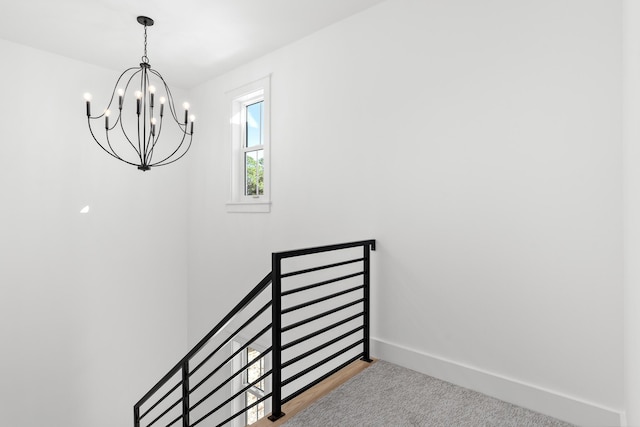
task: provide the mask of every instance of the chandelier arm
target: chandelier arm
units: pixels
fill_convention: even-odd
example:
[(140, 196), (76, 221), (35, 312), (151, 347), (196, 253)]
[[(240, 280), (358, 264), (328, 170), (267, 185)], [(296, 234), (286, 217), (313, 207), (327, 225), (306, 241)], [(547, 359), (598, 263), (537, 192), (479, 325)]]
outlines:
[[(145, 164), (144, 159), (145, 155), (144, 144), (144, 135), (146, 132), (145, 120), (146, 114), (146, 103), (144, 102), (146, 99), (146, 94), (144, 85), (145, 79), (145, 68), (141, 66), (140, 85), (139, 90), (141, 93), (141, 97), (139, 105), (141, 105), (140, 111), (138, 111), (137, 118), (137, 135), (138, 151), (140, 158), (141, 164), (144, 165)], [(143, 117), (142, 128), (141, 127), (141, 117), (140, 119), (141, 112)], [(141, 137), (141, 129), (143, 135), (141, 139)]]
[(163, 85), (164, 85), (167, 96), (167, 99), (169, 106), (170, 111), (173, 118), (176, 123), (180, 124), (176, 114), (173, 96), (169, 87), (160, 73), (150, 67), (149, 71), (161, 80)]
[(143, 150), (142, 152), (140, 141), (141, 141), (140, 136), (140, 118), (138, 117), (137, 127), (138, 127), (137, 137), (138, 139), (138, 150), (136, 150), (138, 154), (141, 164), (141, 165), (145, 165), (145, 161), (143, 159)]
[(169, 159), (167, 158), (160, 162), (150, 165), (151, 166), (163, 166), (168, 165), (177, 161), (181, 159), (189, 150), (191, 146), (192, 140), (192, 134), (190, 134), (189, 144), (188, 145), (185, 151), (178, 157), (172, 160), (165, 163), (161, 163), (167, 160)]
[(90, 132), (94, 140), (100, 148), (104, 150), (106, 153), (115, 158), (131, 165), (135, 166), (137, 165), (121, 158), (114, 153), (116, 152), (111, 152), (104, 147), (98, 140), (95, 136), (95, 135), (91, 127), (90, 121), (88, 124), (89, 126)]
[(117, 83), (121, 80), (125, 73), (126, 73), (132, 70), (137, 70), (128, 79), (124, 89), (124, 94), (125, 96), (131, 82), (136, 75), (141, 72), (142, 68), (143, 67), (132, 67), (123, 72), (122, 75), (118, 79), (116, 83), (116, 87), (117, 87)]
[[(112, 103), (115, 96), (115, 94), (117, 90), (118, 84), (124, 75), (128, 72), (132, 70), (139, 69), (135, 67), (131, 67), (123, 72), (119, 77), (116, 82), (116, 84), (113, 89), (112, 94), (106, 109), (100, 115), (96, 116), (91, 116), (88, 118), (93, 119), (99, 119), (105, 116), (106, 111), (109, 109)], [(131, 79), (130, 77), (129, 82)], [(134, 75), (136, 74), (135, 72)], [(128, 88), (128, 83), (127, 86)], [(125, 90), (126, 92), (126, 87)]]
[[(152, 102), (152, 98), (151, 92), (148, 92), (149, 96), (149, 116), (148, 121), (145, 121), (145, 124), (149, 123), (149, 135), (146, 141), (145, 146), (145, 163), (148, 164), (153, 154), (152, 146), (152, 142), (155, 138), (155, 127), (152, 121), (155, 118), (154, 113), (154, 102)], [(145, 75), (147, 85), (146, 88), (148, 89), (152, 86), (147, 69)]]
[[(188, 123), (182, 123), (178, 120), (172, 93), (161, 74), (155, 70), (150, 68), (149, 71), (150, 72), (160, 79), (165, 87), (170, 111), (173, 118), (182, 131), (183, 135), (181, 142), (172, 153), (163, 159), (152, 164), (149, 158), (150, 166), (163, 166), (175, 162), (185, 155), (189, 151), (192, 140), (192, 135), (187, 130)], [(188, 147), (186, 149), (181, 155), (174, 159), (170, 160), (183, 146), (187, 135), (190, 136)], [(156, 144), (158, 139), (157, 137), (152, 146), (151, 151), (155, 146), (155, 142)]]
[[(168, 156), (161, 160), (151, 165), (152, 166), (161, 166), (172, 163), (178, 160), (184, 156), (189, 150), (191, 145), (192, 139), (192, 134), (184, 133), (181, 141), (177, 148)], [(185, 151), (175, 159), (169, 160), (179, 151), (183, 144), (187, 135), (190, 136), (188, 145)]]
[[(111, 97), (109, 101), (107, 109), (109, 109), (114, 99), (116, 92), (118, 88), (118, 85), (126, 73), (130, 72), (130, 71), (138, 69), (137, 67), (131, 67), (122, 72), (121, 74), (116, 81), (116, 83), (114, 86)], [(127, 86), (128, 88), (128, 83)], [(126, 87), (125, 90), (126, 92)]]
[(107, 129), (106, 134), (106, 138), (109, 148), (113, 154), (113, 156), (119, 160), (127, 162), (124, 159), (119, 156), (112, 146), (110, 142), (109, 136), (109, 132)]
[(146, 143), (145, 144), (145, 149), (144, 158), (145, 164), (149, 164), (153, 155), (153, 148), (155, 145), (155, 141), (157, 141), (157, 139), (152, 132), (149, 132)]
[(162, 163), (173, 157), (180, 149), (183, 146), (187, 133), (183, 132), (183, 135), (179, 145), (176, 148), (172, 153), (163, 159), (155, 163)]
[[(123, 122), (123, 120), (120, 120), (120, 126), (123, 134), (125, 138), (129, 143), (133, 149), (136, 153), (139, 158), (140, 156), (140, 155), (138, 151), (135, 147), (135, 146), (126, 133), (124, 129)], [(132, 164), (134, 163), (129, 163)]]
[[(141, 71), (141, 67), (137, 68), (133, 67), (123, 72), (119, 79), (117, 80), (116, 85), (126, 73), (132, 70), (138, 70), (130, 76), (126, 83), (123, 96), (125, 95), (133, 78)], [(134, 144), (129, 137), (124, 128), (124, 119), (120, 119), (120, 125), (122, 132), (124, 136), (131, 146), (136, 153), (137, 156), (140, 157), (140, 152), (136, 148)], [(122, 114), (122, 110), (120, 110), (119, 117), (120, 118)]]
[(162, 125), (163, 121), (162, 116), (161, 118), (158, 126), (158, 130), (155, 136), (155, 138), (151, 147), (150, 151), (151, 155), (148, 159), (149, 164), (151, 161), (151, 157), (153, 153), (155, 146), (159, 139), (161, 134), (162, 129)]
[[(126, 70), (121, 74), (117, 80), (113, 90), (112, 93), (111, 97), (106, 109), (100, 115), (96, 116), (90, 116), (87, 118), (92, 119), (99, 119), (105, 116), (107, 110), (109, 110), (114, 98), (115, 94), (116, 93), (118, 84), (124, 75), (128, 72), (137, 68), (133, 67)], [(114, 126), (110, 129), (114, 128), (116, 124), (114, 124)], [(94, 138), (95, 140), (95, 135)]]
[(93, 119), (89, 117), (88, 120), (88, 126), (91, 134), (95, 142), (107, 153), (113, 157), (118, 158), (117, 155), (116, 155), (105, 148), (99, 141), (96, 137), (91, 126), (91, 124), (90, 120), (92, 120)]
[(146, 163), (150, 164), (152, 160), (154, 148), (159, 138), (159, 132), (158, 135), (151, 135), (150, 138), (150, 146), (146, 157), (145, 158)]
[(117, 116), (116, 120), (110, 128), (108, 128), (108, 131), (111, 131), (116, 128), (120, 120), (120, 114), (118, 114), (118, 118)]

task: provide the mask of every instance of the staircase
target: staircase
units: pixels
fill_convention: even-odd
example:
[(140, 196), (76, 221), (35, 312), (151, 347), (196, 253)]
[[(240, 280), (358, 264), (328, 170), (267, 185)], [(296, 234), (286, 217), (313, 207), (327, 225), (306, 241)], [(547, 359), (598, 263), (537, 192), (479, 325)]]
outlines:
[(276, 421), (284, 416), (283, 406), (357, 360), (371, 362), (369, 349), (370, 251), (375, 249), (374, 239), (276, 253), (272, 253), (272, 270), (180, 361), (134, 405), (134, 427), (167, 426), (243, 426), (262, 418), (270, 412), (269, 420)]

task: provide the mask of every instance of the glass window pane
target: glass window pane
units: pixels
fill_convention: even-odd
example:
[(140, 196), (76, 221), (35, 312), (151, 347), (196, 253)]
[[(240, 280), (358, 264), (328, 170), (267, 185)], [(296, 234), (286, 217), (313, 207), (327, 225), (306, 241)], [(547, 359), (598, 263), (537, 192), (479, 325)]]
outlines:
[(263, 418), (265, 415), (265, 407), (264, 402), (262, 402), (257, 405), (258, 411), (258, 419)]
[(246, 148), (263, 145), (263, 101), (262, 101), (246, 106)]
[[(246, 424), (249, 425), (255, 423), (259, 418), (259, 408), (260, 404), (247, 410), (246, 415)], [(257, 401), (257, 397), (253, 393), (247, 392), (246, 395), (246, 406), (249, 406)]]
[[(246, 424), (250, 425), (254, 423), (265, 416), (265, 406), (264, 402), (260, 402), (260, 403), (246, 411)], [(258, 396), (250, 392), (246, 392), (246, 406), (249, 406), (254, 403), (258, 400)]]
[(264, 150), (256, 150), (245, 153), (245, 195), (250, 196), (264, 195)]
[[(264, 358), (259, 358), (256, 362), (250, 365), (247, 369), (247, 383), (251, 384), (259, 378), (264, 374)], [(260, 352), (254, 349), (248, 347), (247, 352), (247, 359), (248, 363), (249, 363), (260, 356)], [(258, 389), (264, 391), (264, 379), (254, 385)]]

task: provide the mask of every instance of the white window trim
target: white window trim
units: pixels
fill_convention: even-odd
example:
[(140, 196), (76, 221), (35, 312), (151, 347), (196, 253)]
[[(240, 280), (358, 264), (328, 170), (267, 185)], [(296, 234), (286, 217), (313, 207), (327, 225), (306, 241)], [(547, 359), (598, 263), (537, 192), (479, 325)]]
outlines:
[[(270, 154), (270, 75), (227, 93), (227, 99), (230, 106), (230, 123), (227, 140), (232, 144), (231, 157), (230, 198), (226, 205), (227, 213), (251, 213), (270, 212), (271, 201), (270, 196), (270, 173), (271, 169)], [(264, 166), (264, 194), (257, 196), (245, 196), (244, 191), (244, 165), (243, 134), (244, 130), (242, 116), (243, 107), (259, 99), (263, 99), (263, 117), (264, 121), (263, 130)]]

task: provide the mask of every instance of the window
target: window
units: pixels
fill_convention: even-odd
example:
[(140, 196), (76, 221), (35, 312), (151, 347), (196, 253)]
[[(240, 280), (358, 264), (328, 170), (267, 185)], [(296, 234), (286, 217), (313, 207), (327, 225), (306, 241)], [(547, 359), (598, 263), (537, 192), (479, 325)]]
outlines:
[[(232, 348), (236, 355), (232, 361), (232, 371), (237, 374), (234, 378), (232, 384), (233, 394), (238, 393), (237, 397), (233, 400), (231, 409), (233, 413), (242, 414), (235, 417), (230, 425), (234, 427), (244, 427), (254, 423), (269, 413), (271, 409), (270, 398), (258, 403), (255, 403), (271, 392), (272, 387), (270, 374), (258, 381), (263, 375), (271, 369), (270, 353), (265, 351), (269, 343), (258, 340), (248, 345), (246, 337), (239, 335), (232, 341)], [(253, 386), (248, 385), (256, 381)], [(252, 404), (256, 404), (248, 409)]]
[(269, 192), (270, 176), (269, 152), (270, 138), (270, 76), (228, 93), (231, 106), (230, 129), (230, 139), (232, 147), (231, 170), (231, 195), (227, 207), (227, 212), (270, 212), (270, 196)]
[[(244, 375), (244, 385), (246, 386), (258, 380), (265, 372), (265, 366), (264, 357), (260, 357), (260, 352), (250, 347), (245, 350), (245, 356), (248, 364), (255, 359), (256, 362), (248, 366)], [(265, 380), (262, 379), (245, 392), (245, 404), (247, 407), (264, 397), (265, 393)], [(265, 403), (263, 401), (249, 409), (246, 413), (246, 425), (250, 425), (254, 423), (265, 416)]]

